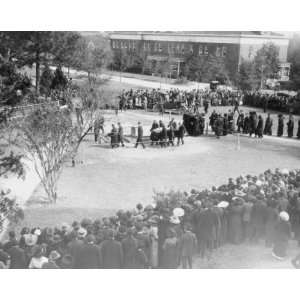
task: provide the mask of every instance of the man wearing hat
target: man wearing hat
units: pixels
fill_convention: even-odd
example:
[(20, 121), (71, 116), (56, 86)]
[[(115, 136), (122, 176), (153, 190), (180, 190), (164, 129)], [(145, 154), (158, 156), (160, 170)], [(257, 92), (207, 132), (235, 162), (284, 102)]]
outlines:
[(75, 254), (73, 258), (73, 268), (78, 269), (89, 269), (102, 268), (103, 264), (102, 259), (102, 255), (99, 246), (95, 245), (95, 239), (94, 235), (90, 234), (86, 237), (86, 238), (84, 242)]
[(186, 269), (188, 266), (191, 270), (192, 269), (193, 265), (193, 256), (196, 252), (197, 248), (197, 240), (196, 236), (191, 230), (191, 226), (187, 224), (188, 225), (184, 225), (184, 229), (183, 233), (179, 239), (179, 246), (180, 260), (183, 268)]
[(286, 256), (286, 251), (288, 246), (288, 242), (291, 237), (291, 226), (289, 220), (289, 216), (287, 212), (283, 211), (279, 213), (279, 220), (275, 226), (274, 231), (274, 245), (272, 255), (276, 258), (280, 260), (284, 259)]
[(138, 242), (136, 238), (134, 238), (133, 233), (133, 229), (131, 228), (130, 227), (127, 231), (127, 235), (122, 241), (122, 248), (124, 256), (123, 267), (126, 269), (135, 269), (136, 267), (136, 258), (138, 247)]
[(140, 143), (143, 147), (144, 149), (145, 147), (145, 146), (143, 142), (143, 128), (140, 121), (139, 123), (138, 121), (138, 136), (136, 141), (135, 148), (137, 148)]
[(121, 269), (123, 266), (123, 252), (121, 243), (115, 240), (114, 237), (114, 231), (110, 228), (107, 232), (107, 239), (103, 241), (100, 245), (103, 262), (103, 268), (108, 269)]

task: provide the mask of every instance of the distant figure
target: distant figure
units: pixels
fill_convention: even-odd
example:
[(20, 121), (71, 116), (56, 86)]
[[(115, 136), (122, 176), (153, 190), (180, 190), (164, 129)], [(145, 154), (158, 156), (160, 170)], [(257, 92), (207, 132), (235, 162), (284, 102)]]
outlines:
[(284, 118), (282, 114), (281, 114), (279, 115), (278, 116), (278, 125), (277, 136), (280, 137), (283, 135), (284, 125)]
[(262, 117), (260, 114), (258, 117), (258, 122), (256, 130), (256, 135), (259, 137), (257, 138), (262, 138), (263, 136), (263, 130), (264, 126)]
[(124, 144), (124, 131), (122, 126), (120, 122), (118, 122), (118, 128), (119, 142), (122, 146), (122, 147), (126, 146)]
[(82, 125), (83, 123), (82, 111), (83, 107), (82, 99), (74, 93), (73, 96), (73, 100), (72, 100), (74, 107), (76, 115), (77, 121), (78, 123)]
[(185, 126), (181, 123), (179, 123), (178, 126), (178, 134), (177, 141), (177, 145), (178, 147), (181, 141), (182, 145), (184, 144), (184, 135), (186, 131)]
[(289, 122), (288, 120), (287, 125), (288, 137), (291, 138), (293, 137), (294, 125), (294, 119), (292, 115), (289, 116)]
[(143, 147), (144, 149), (145, 147), (145, 146), (143, 142), (143, 128), (140, 121), (139, 123), (138, 121), (138, 136), (136, 141), (135, 148), (137, 148), (140, 143)]
[(272, 134), (272, 130), (273, 120), (271, 118), (270, 112), (267, 117), (264, 130), (264, 134), (267, 135), (271, 136)]
[(111, 146), (112, 148), (117, 147), (118, 147), (118, 133), (117, 129), (113, 123), (112, 125), (112, 129), (110, 133), (107, 135), (110, 136), (111, 140)]

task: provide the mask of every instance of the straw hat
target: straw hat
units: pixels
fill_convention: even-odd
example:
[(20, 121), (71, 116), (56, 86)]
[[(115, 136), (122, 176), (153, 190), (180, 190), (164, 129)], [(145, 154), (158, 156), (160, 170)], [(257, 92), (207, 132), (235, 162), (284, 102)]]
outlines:
[(225, 208), (229, 206), (229, 203), (226, 201), (222, 201), (216, 206), (220, 208)]
[(173, 215), (177, 217), (181, 217), (184, 216), (185, 212), (184, 209), (183, 209), (179, 207), (178, 208), (174, 208), (173, 213)]
[(283, 211), (281, 212), (280, 212), (279, 216), (281, 220), (286, 221), (286, 222), (289, 221), (289, 214), (287, 212)]

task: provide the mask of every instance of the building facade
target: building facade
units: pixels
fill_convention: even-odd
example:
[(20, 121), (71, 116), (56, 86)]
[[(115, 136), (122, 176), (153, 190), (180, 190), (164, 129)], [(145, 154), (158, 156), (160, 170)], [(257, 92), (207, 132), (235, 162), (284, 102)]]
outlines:
[(242, 60), (251, 60), (255, 55), (256, 51), (260, 49), (265, 43), (273, 43), (279, 48), (279, 60), (283, 67), (279, 74), (283, 74), (282, 79), (285, 80), (288, 78), (289, 68), (287, 61), (287, 55), (289, 39), (279, 34), (254, 31), (249, 32), (235, 31), (230, 32), (222, 31), (215, 31), (207, 32), (203, 31), (177, 32), (130, 32), (122, 31), (120, 32), (111, 32), (110, 37), (111, 49), (115, 54), (124, 52), (133, 54), (136, 53), (146, 61), (151, 71), (155, 70), (160, 65), (167, 61), (170, 62), (172, 74), (180, 75), (187, 61), (193, 57), (200, 57), (204, 60), (213, 57), (223, 64), (227, 71), (230, 77), (234, 77)]

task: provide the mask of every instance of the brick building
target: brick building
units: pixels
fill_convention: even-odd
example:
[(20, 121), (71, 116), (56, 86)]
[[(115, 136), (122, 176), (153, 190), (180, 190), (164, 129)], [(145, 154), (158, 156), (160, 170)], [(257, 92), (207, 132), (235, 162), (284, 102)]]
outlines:
[(288, 79), (289, 67), (287, 60), (287, 54), (289, 39), (282, 35), (270, 32), (248, 31), (185, 31), (179, 32), (122, 31), (118, 32), (112, 32), (109, 34), (112, 51), (116, 54), (125, 52), (130, 55), (135, 53), (144, 58), (151, 72), (155, 71), (158, 65), (162, 64), (166, 61), (170, 62), (172, 75), (179, 76), (184, 68), (186, 61), (192, 57), (201, 57), (205, 59), (209, 57), (214, 57), (223, 63), (230, 77), (234, 77), (237, 72), (242, 59), (251, 60), (254, 56), (257, 50), (261, 48), (263, 44), (273, 42), (279, 49), (279, 59), (282, 65), (280, 72), (283, 80)]

